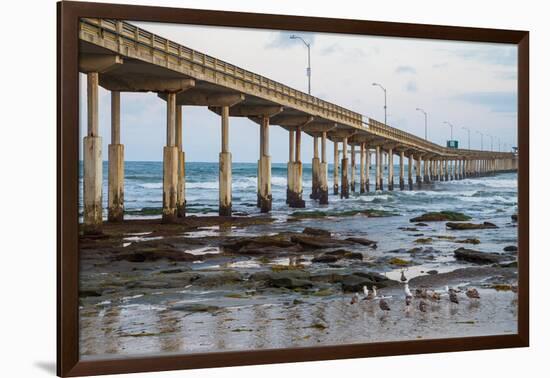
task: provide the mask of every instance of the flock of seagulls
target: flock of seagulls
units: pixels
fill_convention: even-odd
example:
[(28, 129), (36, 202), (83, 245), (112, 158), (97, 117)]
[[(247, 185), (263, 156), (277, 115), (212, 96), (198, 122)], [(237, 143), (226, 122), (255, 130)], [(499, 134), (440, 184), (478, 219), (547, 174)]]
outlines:
[[(428, 311), (429, 303), (440, 303), (443, 297), (447, 297), (452, 306), (459, 304), (459, 295), (462, 291), (458, 289), (450, 288), (447, 285), (443, 291), (439, 291), (426, 288), (416, 288), (413, 295), (411, 291), (406, 277), (404, 271), (401, 271), (401, 276), (400, 281), (404, 283), (404, 289), (405, 311), (409, 311), (413, 304), (413, 300), (417, 299), (417, 307), (419, 311), (424, 313)], [(387, 300), (389, 297), (381, 296), (377, 291), (377, 287), (373, 285), (370, 291), (367, 286), (363, 286), (363, 301), (378, 301), (379, 308), (386, 314), (392, 310)], [(471, 301), (480, 301), (480, 295), (476, 288), (468, 288), (465, 292), (466, 297)], [(361, 300), (358, 292), (353, 294), (350, 304), (357, 304)]]

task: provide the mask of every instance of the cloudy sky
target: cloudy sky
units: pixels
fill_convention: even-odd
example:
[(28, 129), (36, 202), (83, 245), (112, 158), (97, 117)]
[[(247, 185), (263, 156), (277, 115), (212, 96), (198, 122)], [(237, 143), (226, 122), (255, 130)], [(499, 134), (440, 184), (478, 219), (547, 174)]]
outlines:
[[(433, 142), (443, 144), (450, 138), (450, 127), (443, 122), (448, 121), (454, 125), (454, 139), (459, 140), (460, 146), (467, 148), (468, 141), (466, 127), (471, 129), (471, 148), (480, 148), (481, 138), (477, 132), (494, 136), (494, 150), (498, 149), (498, 137), (502, 147), (516, 145), (517, 109), (517, 51), (514, 45), (435, 41), (427, 40), (295, 32), (311, 44), (312, 76), (312, 95), (382, 121), (384, 117), (382, 89), (371, 86), (374, 81), (386, 87), (388, 95), (388, 124), (419, 136), (424, 137), (424, 116), (415, 109), (419, 106), (428, 112), (428, 138)], [(184, 45), (298, 89), (307, 92), (307, 50), (301, 41), (289, 39), (291, 32), (231, 28), (139, 23), (140, 27)], [(165, 144), (166, 103), (152, 93), (122, 93), (121, 98), (121, 137), (127, 160), (162, 160), (162, 148)], [(220, 148), (220, 118), (205, 107), (184, 107), (183, 126), (184, 147), (187, 161), (217, 161)], [(230, 146), (234, 162), (256, 162), (259, 154), (259, 129), (257, 124), (245, 118), (230, 118)], [(270, 148), (273, 162), (286, 162), (288, 155), (288, 132), (274, 125), (271, 129)], [(108, 91), (100, 90), (100, 132), (104, 139), (104, 152), (110, 139), (110, 97)], [(85, 135), (86, 105), (85, 97), (86, 89), (85, 76), (81, 74), (81, 135)], [(304, 137), (302, 161), (309, 161), (311, 157), (312, 138)], [(484, 149), (489, 149), (491, 141), (489, 136), (484, 136)], [(329, 153), (329, 163), (333, 156)]]

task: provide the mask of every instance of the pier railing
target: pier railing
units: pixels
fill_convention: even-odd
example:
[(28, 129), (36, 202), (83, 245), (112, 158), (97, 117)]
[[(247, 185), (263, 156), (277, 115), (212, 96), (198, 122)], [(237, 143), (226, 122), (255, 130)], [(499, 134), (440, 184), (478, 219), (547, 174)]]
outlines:
[(216, 84), (220, 84), (246, 94), (258, 97), (329, 119), (350, 126), (362, 129), (362, 118), (360, 114), (310, 95), (253, 72), (244, 69), (224, 61), (176, 43), (126, 22), (118, 20), (83, 18), (80, 23), (80, 38), (102, 46), (125, 56), (142, 60), (180, 72), (188, 76)]

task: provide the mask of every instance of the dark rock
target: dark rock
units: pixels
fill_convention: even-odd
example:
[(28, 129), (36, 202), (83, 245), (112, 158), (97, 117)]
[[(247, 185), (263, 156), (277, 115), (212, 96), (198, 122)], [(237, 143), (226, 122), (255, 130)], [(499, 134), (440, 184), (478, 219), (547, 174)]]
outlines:
[(351, 242), (329, 238), (328, 237), (316, 236), (317, 237), (302, 235), (294, 235), (290, 238), (291, 242), (301, 245), (303, 247), (314, 249), (335, 248), (339, 247), (343, 245), (350, 244)]
[(322, 236), (331, 237), (331, 232), (327, 230), (309, 227), (307, 227), (302, 231), (304, 234), (313, 235), (317, 235)]
[(517, 252), (518, 249), (517, 246), (513, 245), (509, 245), (511, 246), (507, 246), (502, 249), (506, 252)]
[(456, 239), (456, 243), (470, 244), (474, 244), (475, 245), (480, 244), (480, 240), (476, 238), (467, 238), (469, 239), (457, 240)]
[(511, 217), (512, 221), (517, 222), (518, 220), (518, 215), (516, 214), (515, 214), (511, 215)]
[(430, 270), (426, 272), (428, 275), (434, 275), (438, 274), (438, 271), (436, 270)]
[(507, 262), (498, 264), (499, 267), (508, 268), (517, 268), (518, 266), (518, 265), (517, 261), (513, 261), (511, 262)]
[(500, 254), (494, 253), (489, 253), (472, 250), (470, 249), (460, 248), (456, 250), (455, 249), (454, 254), (456, 259), (459, 260), (470, 262), (478, 264), (487, 264), (498, 263), (506, 259), (506, 256)]
[(363, 245), (368, 246), (376, 245), (377, 243), (378, 242), (374, 241), (364, 238), (356, 237), (349, 237), (344, 240)]
[(216, 311), (220, 309), (220, 307), (212, 305), (208, 305), (199, 303), (195, 303), (191, 304), (181, 304), (175, 305), (169, 308), (171, 310), (175, 311), (196, 312), (212, 312)]
[(285, 277), (281, 277), (279, 278), (275, 278), (270, 281), (272, 286), (279, 288), (295, 289), (298, 288), (311, 288), (314, 284), (308, 280), (295, 278)]
[(498, 228), (496, 225), (490, 222), (484, 222), (480, 224), (468, 223), (462, 223), (448, 222), (447, 224), (446, 222), (446, 227), (455, 230), (463, 230), (484, 229), (491, 229)]
[(458, 212), (446, 211), (442, 211), (440, 212), (429, 212), (417, 217), (410, 219), (410, 222), (422, 222), (443, 221), (468, 221), (472, 218), (464, 214)]
[(428, 224), (421, 222), (414, 224), (419, 227), (424, 227), (428, 226)]
[(357, 252), (352, 252), (342, 249), (337, 249), (339, 250), (329, 251), (331, 252), (326, 252), (325, 255), (334, 256), (340, 258), (363, 260), (363, 256), (361, 253)]
[(420, 231), (415, 227), (398, 227), (399, 230), (413, 232)]
[(312, 260), (313, 263), (333, 263), (341, 259), (341, 257), (336, 255), (332, 255), (327, 253), (328, 254), (322, 254), (315, 257)]
[(363, 286), (367, 286), (370, 290), (374, 284), (379, 288), (383, 288), (397, 283), (397, 281), (391, 281), (386, 277), (375, 272), (357, 272), (350, 275), (344, 277), (341, 282), (343, 290), (347, 292), (361, 292), (363, 287)]
[(209, 272), (201, 274), (199, 278), (194, 281), (194, 284), (198, 285), (207, 286), (221, 286), (229, 284), (236, 283), (242, 281), (242, 277), (239, 272), (233, 271), (220, 271), (218, 272)]

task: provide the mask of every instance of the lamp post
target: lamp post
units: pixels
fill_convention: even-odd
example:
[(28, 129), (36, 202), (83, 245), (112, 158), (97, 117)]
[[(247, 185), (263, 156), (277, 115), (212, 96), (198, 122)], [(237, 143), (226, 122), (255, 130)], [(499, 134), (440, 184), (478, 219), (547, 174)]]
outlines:
[(487, 135), (489, 136), (491, 140), (490, 151), (493, 151), (493, 138), (495, 138), (491, 135)]
[(462, 129), (466, 130), (468, 133), (468, 148), (470, 151), (470, 134), (471, 130), (470, 129), (466, 127), (462, 127)]
[(308, 94), (311, 95), (311, 60), (310, 49), (311, 45), (305, 41), (302, 37), (296, 35), (292, 35), (288, 38), (293, 39), (298, 39), (302, 41), (307, 48), (308, 52), (308, 66), (306, 72), (308, 79)]
[(475, 132), (478, 133), (481, 137), (481, 149), (483, 152), (483, 138), (484, 134), (478, 131)]
[(381, 85), (377, 83), (372, 83), (373, 86), (377, 86), (381, 88), (384, 92), (384, 124), (387, 124), (387, 92), (385, 88)]
[(427, 140), (427, 112), (421, 108), (416, 108), (416, 110), (422, 112), (424, 114), (425, 122), (425, 140)]
[(446, 124), (450, 126), (451, 133), (451, 137), (450, 139), (452, 142), (453, 138), (453, 126), (454, 128), (453, 124), (449, 123), (451, 122), (445, 121), (444, 120), (444, 124)]

